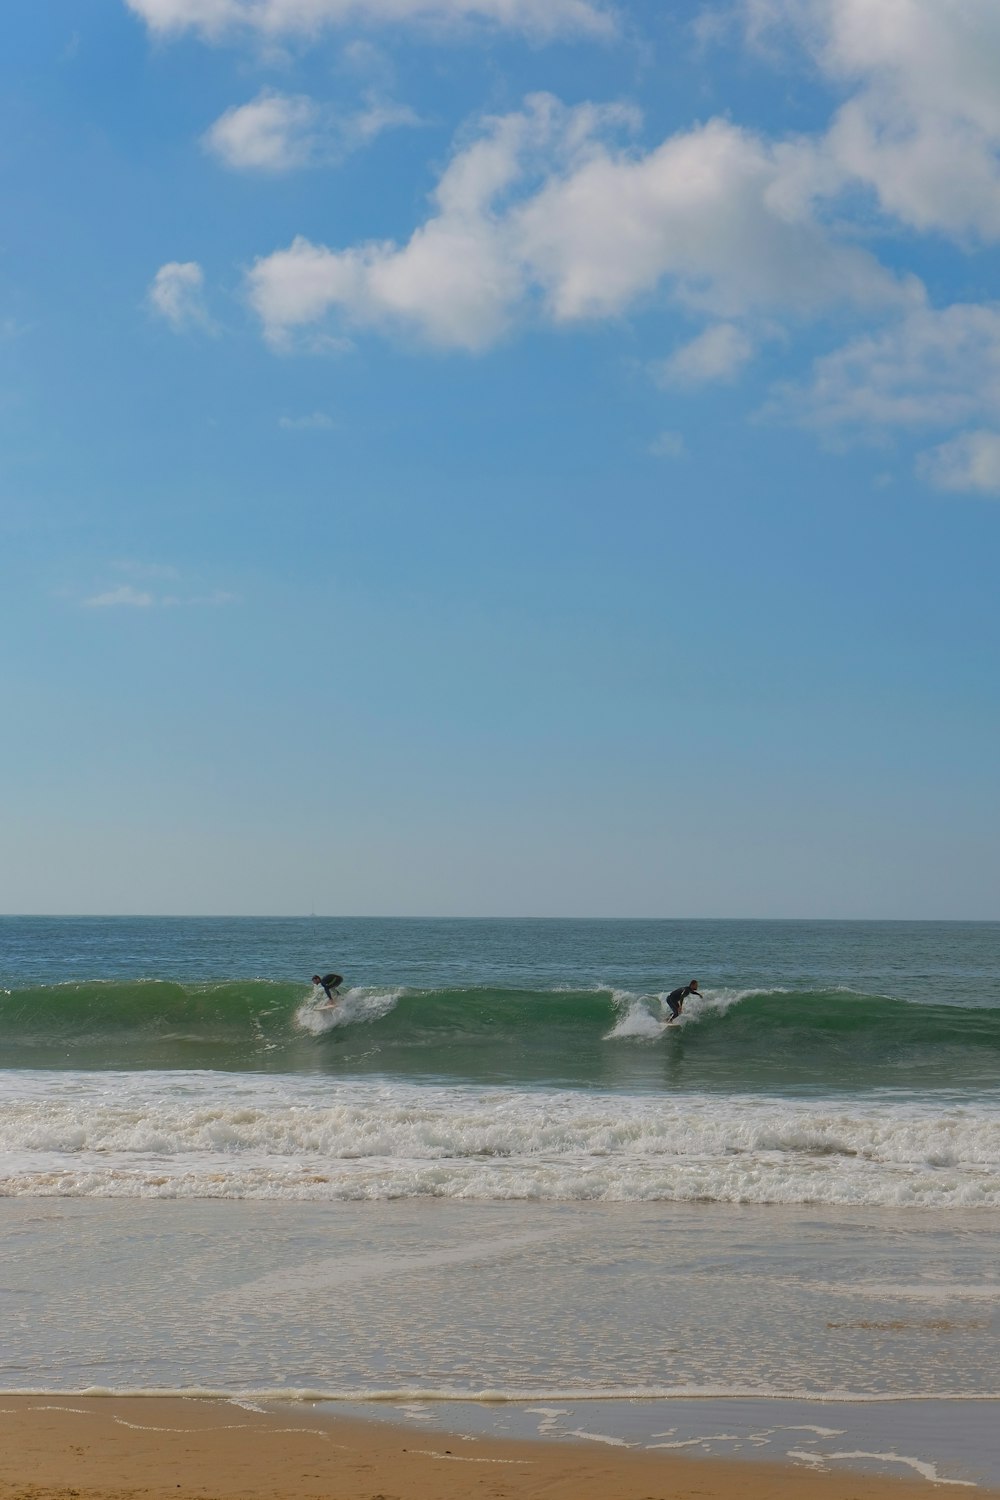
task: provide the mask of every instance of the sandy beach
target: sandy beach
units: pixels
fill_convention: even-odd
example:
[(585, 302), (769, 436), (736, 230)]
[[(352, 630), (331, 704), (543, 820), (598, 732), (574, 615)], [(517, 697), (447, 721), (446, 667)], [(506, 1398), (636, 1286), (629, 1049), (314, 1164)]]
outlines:
[[(706, 1500), (902, 1500), (927, 1495), (931, 1486), (921, 1479), (893, 1479), (852, 1472), (813, 1472), (799, 1467), (638, 1453), (590, 1446), (501, 1441), (416, 1433), (395, 1425), (342, 1420), (305, 1408), (254, 1411), (234, 1403), (185, 1399), (4, 1397), (0, 1409), (0, 1495), (5, 1500), (114, 1500), (139, 1493), (148, 1500), (203, 1500), (209, 1496), (286, 1497), (336, 1496), (336, 1500), (456, 1500), (477, 1493), (495, 1500), (672, 1500)], [(984, 1500), (999, 1492), (978, 1489)]]

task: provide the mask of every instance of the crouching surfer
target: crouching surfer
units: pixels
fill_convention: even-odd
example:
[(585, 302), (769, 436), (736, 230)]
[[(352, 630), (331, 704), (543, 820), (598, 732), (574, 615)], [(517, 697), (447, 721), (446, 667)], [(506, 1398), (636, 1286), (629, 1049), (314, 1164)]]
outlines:
[(699, 982), (695, 978), (687, 986), (676, 988), (666, 996), (666, 1005), (670, 1008), (671, 1018), (666, 1024), (670, 1024), (680, 1016), (683, 1009), (684, 1002), (688, 996), (693, 994), (700, 997)]
[(312, 983), (324, 991), (325, 998), (317, 1008), (334, 1008), (340, 998), (339, 986), (343, 983), (343, 977), (335, 973), (330, 973), (323, 976), (317, 975), (312, 975)]

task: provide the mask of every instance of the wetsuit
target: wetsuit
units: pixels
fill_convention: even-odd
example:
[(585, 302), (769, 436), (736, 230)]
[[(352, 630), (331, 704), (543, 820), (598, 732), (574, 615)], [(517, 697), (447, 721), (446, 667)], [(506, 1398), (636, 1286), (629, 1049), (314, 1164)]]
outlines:
[(672, 1013), (672, 1019), (676, 1019), (681, 1013), (684, 1000), (692, 993), (698, 993), (690, 985), (674, 989), (666, 998), (666, 1002)]
[(343, 981), (343, 977), (335, 973), (331, 973), (323, 976), (320, 980), (320, 986), (324, 991), (328, 1000), (332, 1000), (333, 994), (338, 988)]

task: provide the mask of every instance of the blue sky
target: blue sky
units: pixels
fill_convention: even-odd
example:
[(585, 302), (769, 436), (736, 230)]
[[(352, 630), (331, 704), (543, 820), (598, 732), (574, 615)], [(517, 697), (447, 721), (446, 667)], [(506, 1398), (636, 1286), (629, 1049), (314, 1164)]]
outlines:
[(984, 0), (745, 0), (719, 5), (561, 0), (9, 0), (0, 55), (4, 223), (0, 244), (0, 608), (5, 626), (1, 910), (71, 912), (998, 917), (997, 543), (1000, 538), (1000, 9)]

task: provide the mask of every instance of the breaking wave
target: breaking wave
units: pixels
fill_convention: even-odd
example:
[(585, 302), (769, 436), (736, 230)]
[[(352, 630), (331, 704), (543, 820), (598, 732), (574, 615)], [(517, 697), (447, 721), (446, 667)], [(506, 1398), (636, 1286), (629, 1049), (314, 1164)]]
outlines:
[(151, 981), (68, 984), (0, 992), (0, 1059), (6, 1067), (172, 1068), (294, 1073), (381, 1074), (398, 1077), (646, 1089), (897, 1088), (927, 1090), (994, 1087), (1000, 1058), (1000, 1008), (931, 1005), (843, 990), (718, 990), (688, 1001), (680, 1022), (665, 1027), (663, 997), (610, 989), (538, 991), (482, 988), (444, 990), (352, 989), (334, 1010), (318, 1010), (316, 994), (298, 985), (263, 980), (188, 985)]

